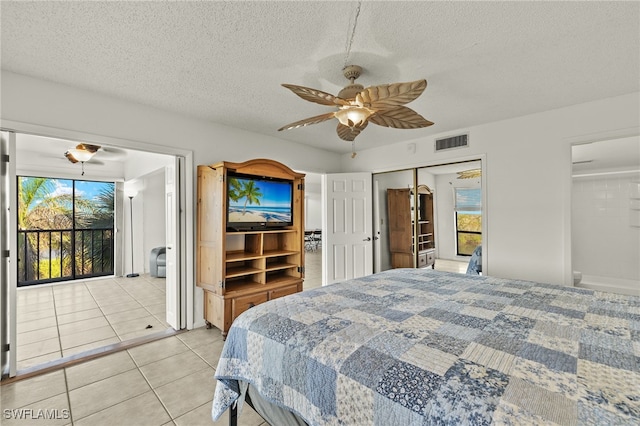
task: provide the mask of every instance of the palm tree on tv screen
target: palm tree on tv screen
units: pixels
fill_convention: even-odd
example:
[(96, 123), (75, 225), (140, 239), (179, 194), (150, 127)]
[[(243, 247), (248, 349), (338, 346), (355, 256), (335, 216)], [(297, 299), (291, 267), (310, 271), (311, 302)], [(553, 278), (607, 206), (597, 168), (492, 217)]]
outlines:
[(243, 183), (242, 191), (240, 193), (240, 198), (245, 197), (245, 201), (242, 214), (246, 214), (246, 210), (247, 204), (255, 204), (260, 205), (260, 199), (263, 195), (260, 191), (260, 189), (253, 180), (249, 180)]
[(228, 195), (229, 199), (230, 199), (236, 202), (241, 198), (242, 185), (237, 178), (229, 178), (229, 182)]

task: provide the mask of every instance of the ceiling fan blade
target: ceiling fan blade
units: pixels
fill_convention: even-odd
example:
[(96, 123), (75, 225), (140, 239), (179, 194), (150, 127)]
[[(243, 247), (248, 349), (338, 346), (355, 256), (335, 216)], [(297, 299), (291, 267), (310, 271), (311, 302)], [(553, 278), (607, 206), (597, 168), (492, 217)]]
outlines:
[(376, 113), (369, 117), (369, 121), (381, 126), (403, 129), (410, 129), (427, 127), (433, 125), (434, 123), (426, 119), (408, 107), (398, 106), (392, 109), (379, 111)]
[(338, 123), (337, 129), (337, 133), (340, 138), (346, 141), (352, 141), (366, 128), (368, 123), (366, 121), (359, 126), (350, 127), (342, 124), (343, 123)]
[(306, 87), (288, 84), (282, 84), (282, 86), (289, 89), (294, 93), (300, 97), (308, 101), (313, 102), (324, 105), (334, 106), (339, 105), (349, 105), (349, 102), (343, 99), (322, 91)]
[(76, 145), (76, 149), (85, 150), (92, 153), (96, 153), (101, 147), (101, 146), (83, 143)]
[(402, 83), (395, 83), (386, 85), (372, 86), (365, 89), (356, 95), (356, 103), (360, 105), (369, 107), (375, 109), (380, 109), (393, 107), (403, 105), (412, 101), (421, 95), (427, 85), (426, 79)]
[(322, 122), (334, 118), (334, 112), (328, 113), (312, 117), (297, 121), (284, 126), (278, 129), (278, 131), (287, 130), (301, 127)]
[(457, 173), (458, 175), (457, 179), (465, 179), (476, 178), (481, 177), (482, 173), (480, 168), (476, 168), (478, 169), (472, 169), (464, 171), (458, 172)]
[(123, 149), (118, 148), (106, 147), (101, 147), (100, 150), (100, 156), (111, 160), (125, 158), (127, 154), (127, 151)]

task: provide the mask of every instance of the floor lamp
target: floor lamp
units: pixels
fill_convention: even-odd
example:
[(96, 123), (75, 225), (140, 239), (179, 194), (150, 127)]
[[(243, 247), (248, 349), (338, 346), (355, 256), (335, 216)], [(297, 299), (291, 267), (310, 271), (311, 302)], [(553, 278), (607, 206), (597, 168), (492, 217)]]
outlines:
[(133, 251), (134, 246), (133, 220), (133, 206), (132, 202), (133, 198), (137, 195), (137, 191), (130, 191), (127, 195), (130, 201), (130, 221), (131, 255), (131, 273), (127, 274), (126, 277), (130, 278), (139, 276), (139, 274), (134, 272), (134, 249)]

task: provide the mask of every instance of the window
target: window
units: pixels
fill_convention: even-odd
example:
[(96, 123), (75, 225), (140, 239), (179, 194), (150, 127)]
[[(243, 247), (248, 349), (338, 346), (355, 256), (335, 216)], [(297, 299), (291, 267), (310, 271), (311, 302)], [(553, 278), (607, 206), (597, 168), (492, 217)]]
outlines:
[(455, 207), (456, 235), (457, 255), (470, 256), (475, 248), (482, 243), (482, 239), (481, 188), (454, 188), (455, 194)]
[(40, 177), (27, 177), (19, 176), (18, 184), (18, 286), (113, 274), (114, 244), (114, 205), (115, 183), (109, 182), (81, 181)]

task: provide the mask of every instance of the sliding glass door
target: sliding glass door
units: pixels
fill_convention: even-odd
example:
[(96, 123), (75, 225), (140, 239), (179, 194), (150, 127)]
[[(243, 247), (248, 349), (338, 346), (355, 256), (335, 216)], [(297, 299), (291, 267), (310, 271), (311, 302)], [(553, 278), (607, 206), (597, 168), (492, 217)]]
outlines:
[(114, 271), (114, 204), (115, 184), (111, 182), (82, 181), (78, 180), (18, 176), (18, 286), (22, 286), (91, 277), (113, 275)]

